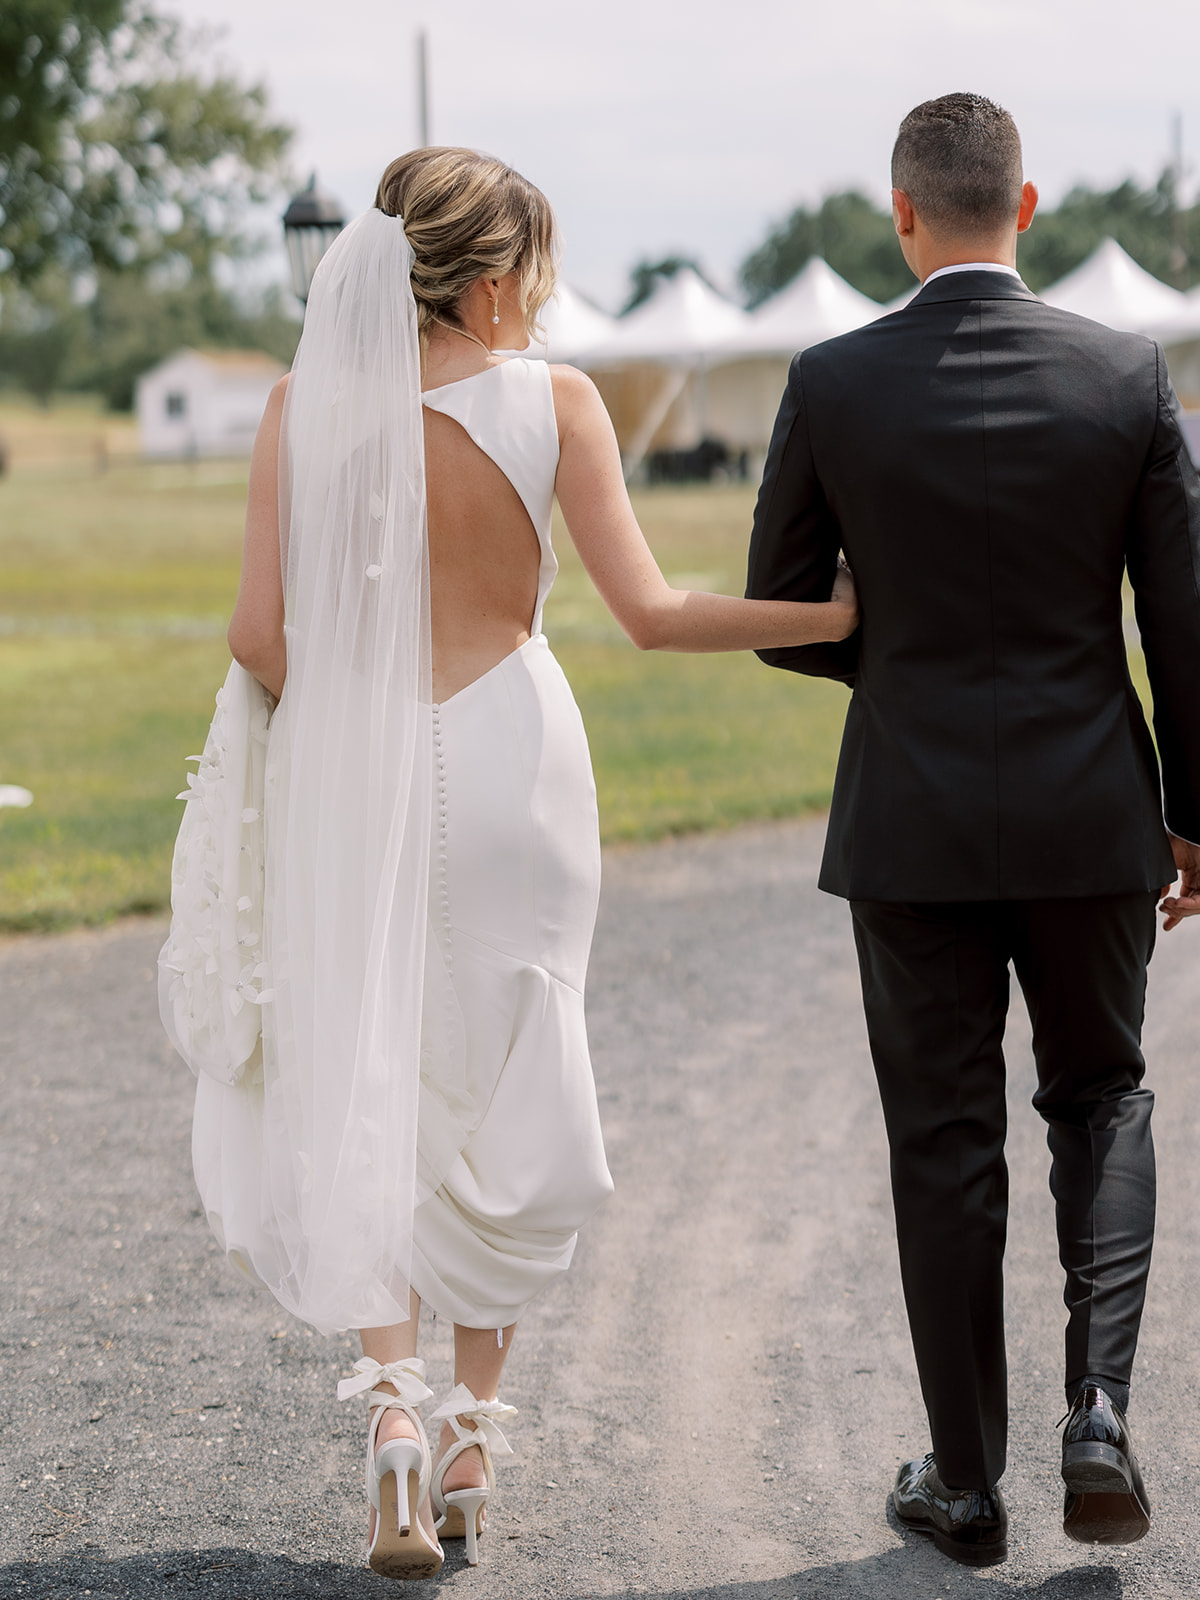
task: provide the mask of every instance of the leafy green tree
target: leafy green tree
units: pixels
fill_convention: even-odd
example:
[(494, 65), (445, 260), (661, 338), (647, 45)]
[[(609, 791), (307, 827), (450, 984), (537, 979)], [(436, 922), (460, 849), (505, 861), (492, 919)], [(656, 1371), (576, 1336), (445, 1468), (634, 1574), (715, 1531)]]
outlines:
[(147, 0), (0, 0), (0, 377), (18, 383), (44, 402), (60, 386), (99, 390), (115, 407), (129, 406), (137, 374), (183, 344), (252, 344), (291, 360), (299, 329), (278, 295), (249, 312), (219, 285), (218, 264), (258, 249), (249, 225), (252, 206), (280, 188), (291, 131), (271, 118), (265, 92), (205, 63), (206, 38), (155, 12)]
[(136, 381), (141, 373), (184, 346), (263, 349), (290, 365), (302, 326), (286, 309), (281, 292), (269, 292), (258, 307), (248, 311), (207, 277), (197, 273), (178, 285), (161, 287), (148, 295), (138, 277), (129, 273), (102, 272), (96, 296), (84, 310), (84, 336), (76, 340), (62, 373), (63, 386), (101, 393), (112, 410), (127, 410), (132, 406)]
[(141, 273), (100, 272), (95, 294), (85, 305), (73, 301), (66, 275), (56, 271), (39, 278), (37, 293), (12, 289), (6, 293), (0, 335), (0, 380), (24, 389), (43, 405), (63, 389), (100, 393), (112, 410), (131, 408), (139, 374), (183, 346), (263, 349), (290, 365), (302, 329), (282, 291), (273, 288), (247, 306), (201, 273), (148, 290)]
[(270, 118), (262, 86), (245, 87), (224, 70), (197, 71), (190, 64), (204, 40), (137, 0), (5, 0), (0, 10), (0, 273), (6, 281), (29, 285), (56, 264), (75, 274), (96, 269), (131, 270), (180, 259), (195, 271), (210, 272), (216, 257), (245, 251), (244, 221), (247, 204), (265, 198), (279, 179), (292, 132)]
[(1173, 176), (1168, 170), (1153, 189), (1140, 189), (1131, 179), (1105, 192), (1079, 185), (1067, 195), (1056, 209), (1036, 212), (1031, 228), (1018, 241), (1018, 265), (1031, 288), (1042, 290), (1082, 263), (1105, 237), (1112, 236), (1143, 267), (1157, 277), (1182, 289), (1200, 281), (1200, 206), (1177, 211)]
[[(1188, 209), (1177, 205), (1175, 180), (1168, 170), (1152, 189), (1142, 189), (1130, 179), (1108, 191), (1077, 186), (1053, 209), (1039, 209), (1030, 230), (1018, 240), (1018, 265), (1031, 288), (1042, 290), (1082, 263), (1106, 237), (1113, 236), (1136, 261), (1162, 280), (1184, 289), (1200, 282), (1200, 203)], [(898, 248), (890, 213), (855, 191), (828, 196), (816, 210), (799, 207), (743, 262), (739, 276), (751, 307), (790, 283), (812, 255), (820, 255), (858, 290), (883, 303), (914, 284)]]
[(70, 283), (65, 274), (59, 271), (44, 273), (36, 296), (15, 288), (6, 289), (0, 330), (0, 377), (9, 379), (28, 391), (42, 406), (48, 405), (54, 393), (67, 383), (73, 356), (85, 337), (85, 311), (72, 300)]
[(66, 131), (83, 116), (96, 66), (109, 46), (125, 12), (126, 0), (6, 0), (0, 11), (0, 264), (24, 279), (45, 265), (47, 233), (63, 211), (52, 203), (67, 141)]

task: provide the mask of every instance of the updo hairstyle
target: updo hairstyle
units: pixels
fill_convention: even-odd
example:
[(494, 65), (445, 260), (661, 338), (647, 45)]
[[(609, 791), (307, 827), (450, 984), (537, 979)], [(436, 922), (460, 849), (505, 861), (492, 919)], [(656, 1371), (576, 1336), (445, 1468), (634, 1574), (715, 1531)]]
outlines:
[(460, 326), (459, 304), (478, 277), (501, 278), (514, 271), (518, 276), (518, 301), (530, 336), (538, 330), (537, 314), (555, 289), (557, 266), (554, 214), (544, 194), (521, 175), (498, 160), (464, 148), (430, 147), (407, 152), (390, 163), (380, 181), (374, 205), (387, 215), (401, 217), (414, 257), (411, 278), (422, 348), (434, 321)]

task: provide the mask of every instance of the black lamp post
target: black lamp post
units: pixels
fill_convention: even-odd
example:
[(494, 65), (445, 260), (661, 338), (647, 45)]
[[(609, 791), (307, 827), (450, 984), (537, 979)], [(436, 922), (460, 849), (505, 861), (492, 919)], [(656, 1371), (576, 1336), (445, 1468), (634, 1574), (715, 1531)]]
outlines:
[(313, 277), (320, 260), (345, 225), (345, 219), (337, 202), (318, 190), (314, 172), (305, 188), (292, 198), (282, 218), (288, 254), (293, 291), (301, 301), (306, 302)]

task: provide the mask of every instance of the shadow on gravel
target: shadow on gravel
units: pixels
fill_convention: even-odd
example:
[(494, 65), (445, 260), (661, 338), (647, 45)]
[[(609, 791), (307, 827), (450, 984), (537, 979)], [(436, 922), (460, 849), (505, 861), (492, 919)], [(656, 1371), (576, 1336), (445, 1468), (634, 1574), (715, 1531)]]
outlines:
[[(435, 1596), (441, 1581), (393, 1587), (368, 1572), (328, 1562), (304, 1563), (281, 1556), (260, 1556), (238, 1549), (211, 1550), (111, 1558), (78, 1556), (0, 1566), (0, 1595), (10, 1600), (148, 1600), (185, 1595), (207, 1600), (308, 1600), (381, 1600), (403, 1588), (404, 1593)], [(972, 1596), (992, 1600), (1120, 1600), (1123, 1591), (1119, 1573), (1109, 1566), (1086, 1566), (1037, 1582), (1009, 1584), (994, 1570), (986, 1575), (939, 1560), (936, 1571), (913, 1550), (896, 1550), (875, 1557), (806, 1569), (782, 1579), (687, 1590), (657, 1591), (648, 1600), (927, 1600), (934, 1594), (949, 1600)], [(451, 1578), (462, 1564), (451, 1561), (442, 1573)]]
[[(87, 1594), (94, 1600), (157, 1600), (161, 1597), (192, 1596), (205, 1600), (274, 1600), (274, 1596), (297, 1600), (365, 1600), (391, 1592), (374, 1574), (328, 1562), (304, 1563), (281, 1556), (260, 1556), (238, 1549), (211, 1549), (113, 1558), (78, 1556), (0, 1566), (0, 1596), (10, 1600), (80, 1600)], [(418, 1592), (427, 1592), (426, 1585), (419, 1585)]]
[(952, 1600), (976, 1596), (981, 1600), (1120, 1600), (1123, 1590), (1120, 1574), (1110, 1566), (1084, 1566), (1045, 1579), (1005, 1583), (1002, 1568), (979, 1571), (953, 1564), (929, 1550), (929, 1559), (921, 1559), (924, 1546), (890, 1551), (882, 1555), (806, 1569), (782, 1579), (683, 1591), (656, 1591), (652, 1600), (930, 1600), (931, 1596)]

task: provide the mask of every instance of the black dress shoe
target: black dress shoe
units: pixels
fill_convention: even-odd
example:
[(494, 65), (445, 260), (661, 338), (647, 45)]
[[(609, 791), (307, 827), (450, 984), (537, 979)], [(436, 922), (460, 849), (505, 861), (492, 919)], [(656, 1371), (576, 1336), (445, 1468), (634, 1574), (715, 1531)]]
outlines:
[(1066, 1487), (1063, 1524), (1065, 1534), (1080, 1543), (1127, 1544), (1142, 1538), (1150, 1527), (1150, 1507), (1123, 1414), (1103, 1388), (1087, 1383), (1068, 1412), (1063, 1440), (1062, 1477)]
[(931, 1537), (940, 1552), (961, 1563), (977, 1566), (990, 1565), (1006, 1560), (1008, 1517), (999, 1487), (986, 1490), (956, 1490), (946, 1487), (939, 1478), (932, 1453), (921, 1460), (908, 1461), (899, 1470), (892, 1498), (897, 1516), (904, 1525)]

